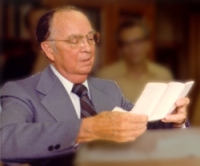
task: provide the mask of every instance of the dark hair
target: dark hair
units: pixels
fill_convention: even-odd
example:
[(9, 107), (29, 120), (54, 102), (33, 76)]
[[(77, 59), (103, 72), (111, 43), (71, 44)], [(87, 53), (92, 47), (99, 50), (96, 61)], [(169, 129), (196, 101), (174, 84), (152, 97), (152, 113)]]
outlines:
[(124, 42), (122, 41), (121, 40), (120, 35), (123, 30), (134, 27), (141, 27), (143, 30), (144, 34), (144, 38), (148, 39), (150, 36), (150, 32), (145, 22), (142, 18), (128, 18), (124, 20), (123, 20), (119, 26), (116, 32), (116, 36), (118, 45), (120, 45)]
[(79, 10), (73, 6), (66, 6), (64, 7), (56, 8), (51, 10), (47, 12), (39, 19), (36, 29), (35, 36), (36, 34), (36, 39), (39, 45), (49, 37), (50, 33), (50, 26), (54, 13), (58, 11), (65, 10), (70, 10), (81, 11)]

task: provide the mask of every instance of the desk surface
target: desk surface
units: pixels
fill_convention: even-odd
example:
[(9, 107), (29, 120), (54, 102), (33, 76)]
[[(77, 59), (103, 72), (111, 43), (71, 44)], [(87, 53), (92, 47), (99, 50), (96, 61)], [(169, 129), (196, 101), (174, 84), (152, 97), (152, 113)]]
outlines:
[(84, 144), (81, 145), (77, 152), (76, 160), (75, 161), (77, 166), (88, 166), (92, 165), (98, 166), (105, 165), (127, 166), (132, 165), (137, 166), (145, 166), (149, 165), (160, 166), (174, 166), (178, 165), (185, 166), (200, 166), (200, 129), (196, 128), (192, 128), (188, 129), (163, 130), (155, 131), (148, 131), (137, 139), (136, 141), (125, 143), (119, 143), (104, 141), (96, 141)]

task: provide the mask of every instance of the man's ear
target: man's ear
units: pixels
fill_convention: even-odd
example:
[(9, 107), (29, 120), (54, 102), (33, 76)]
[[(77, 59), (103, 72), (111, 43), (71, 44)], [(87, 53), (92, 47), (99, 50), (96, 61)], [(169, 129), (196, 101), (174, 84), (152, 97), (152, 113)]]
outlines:
[(52, 47), (50, 43), (48, 42), (42, 42), (41, 45), (41, 47), (43, 51), (49, 60), (53, 62), (55, 61), (53, 48)]

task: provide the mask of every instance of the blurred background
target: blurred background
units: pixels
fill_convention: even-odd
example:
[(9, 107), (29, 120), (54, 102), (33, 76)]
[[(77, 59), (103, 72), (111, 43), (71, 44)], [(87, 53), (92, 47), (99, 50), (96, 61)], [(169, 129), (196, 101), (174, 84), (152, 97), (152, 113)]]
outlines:
[[(116, 63), (121, 57), (119, 54), (121, 45), (117, 41), (117, 31), (118, 27), (122, 21), (128, 18), (132, 18), (143, 19), (150, 30), (150, 34), (148, 40), (151, 44), (150, 48), (147, 55), (148, 60), (163, 67), (170, 77), (168, 80), (174, 80), (184, 82), (188, 80), (195, 80), (195, 85), (190, 94), (191, 102), (188, 113), (190, 122), (194, 126), (200, 126), (200, 49), (200, 1), (196, 0), (110, 0), (33, 0), (0, 0), (0, 86), (10, 80), (14, 80), (23, 78), (41, 71), (49, 64), (45, 57), (41, 52), (35, 40), (34, 31), (38, 18), (49, 9), (65, 5), (73, 5), (81, 9), (87, 14), (91, 21), (95, 30), (100, 33), (100, 42), (97, 46), (96, 51), (96, 60), (94, 68), (91, 75), (97, 76), (105, 78), (101, 71), (108, 72), (106, 67)], [(122, 70), (118, 65), (113, 72), (116, 74)], [(141, 44), (141, 40), (134, 39), (135, 45), (131, 44), (132, 49), (137, 43)], [(156, 72), (159, 72), (161, 68), (155, 68)], [(116, 81), (122, 83), (116, 76)], [(133, 83), (132, 89), (136, 88)], [(126, 98), (126, 93), (122, 88)], [(167, 78), (162, 80), (166, 82)], [(124, 44), (122, 49), (125, 49)], [(151, 79), (153, 81), (158, 79)], [(109, 78), (114, 80), (115, 78)]]

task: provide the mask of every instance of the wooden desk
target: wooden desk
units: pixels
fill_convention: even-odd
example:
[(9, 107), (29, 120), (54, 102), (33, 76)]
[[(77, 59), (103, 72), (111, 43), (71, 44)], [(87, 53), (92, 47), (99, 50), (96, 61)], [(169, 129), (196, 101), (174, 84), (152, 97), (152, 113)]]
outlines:
[(76, 166), (108, 166), (112, 165), (117, 166), (128, 166), (132, 165), (137, 166), (180, 166), (200, 166), (200, 129), (194, 128), (196, 129), (184, 129), (152, 131), (148, 131), (136, 140), (137, 141), (126, 143), (119, 143), (100, 141), (91, 142), (86, 144), (81, 145), (77, 152), (77, 155), (75, 161)]

